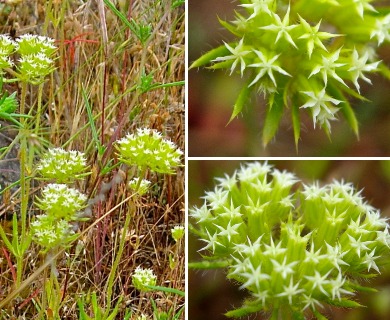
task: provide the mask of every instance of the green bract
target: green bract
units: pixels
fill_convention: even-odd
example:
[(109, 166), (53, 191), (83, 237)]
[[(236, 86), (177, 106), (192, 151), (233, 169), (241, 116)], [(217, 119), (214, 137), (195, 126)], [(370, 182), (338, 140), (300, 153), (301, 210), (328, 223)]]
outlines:
[(119, 159), (123, 162), (129, 165), (136, 165), (141, 168), (150, 168), (150, 170), (161, 173), (173, 174), (175, 173), (174, 168), (181, 165), (181, 161), (182, 151), (176, 147), (174, 143), (163, 138), (161, 134), (157, 131), (152, 129), (143, 128), (141, 129), (137, 129), (136, 133), (128, 135), (117, 142), (116, 146), (119, 152)]
[(134, 272), (132, 276), (132, 283), (135, 288), (141, 291), (150, 291), (151, 289), (145, 286), (155, 286), (156, 284), (156, 275), (154, 275), (153, 270), (149, 269), (144, 269), (140, 267), (137, 267)]
[(390, 242), (389, 225), (385, 219), (380, 217), (380, 212), (368, 204), (352, 184), (337, 181), (321, 187), (316, 183), (309, 185), (301, 184), (294, 174), (284, 171), (282, 172), (265, 163), (254, 162), (243, 166), (232, 175), (219, 179), (214, 191), (206, 192), (204, 205), (190, 210), (196, 233), (205, 244), (201, 251), (205, 254), (203, 262), (195, 263), (194, 267), (205, 268), (226, 268), (229, 279), (235, 280), (249, 293), (249, 297), (239, 309), (228, 312), (227, 316), (237, 317), (260, 311), (270, 312), (272, 319), (302, 319), (313, 316), (321, 318), (320, 312), (325, 304), (346, 307), (356, 307), (360, 305), (352, 299), (356, 291), (374, 289), (362, 287), (357, 281), (373, 277), (379, 273), (384, 260), (390, 254)]
[(376, 11), (370, 0), (300, 0), (296, 1), (276, 0), (241, 0), (241, 10), (236, 13), (236, 19), (230, 23), (221, 20), (221, 24), (235, 36), (235, 40), (210, 51), (194, 62), (191, 67), (197, 67), (210, 64), (212, 69), (228, 69), (230, 73), (237, 72), (245, 79), (243, 87), (238, 97), (233, 110), (232, 119), (239, 114), (250, 99), (253, 92), (262, 93), (268, 98), (268, 106), (263, 131), (263, 141), (266, 145), (275, 135), (282, 116), (286, 110), (290, 108), (296, 144), (300, 136), (300, 110), (304, 109), (313, 117), (314, 126), (318, 123), (329, 135), (331, 128), (331, 122), (337, 118), (340, 111), (356, 134), (358, 134), (358, 126), (354, 111), (348, 101), (347, 94), (364, 100), (360, 93), (360, 80), (371, 83), (367, 76), (379, 70), (385, 75), (390, 71), (377, 59), (376, 50), (383, 42), (390, 42), (390, 14), (386, 14), (387, 10)]
[(75, 179), (82, 177), (85, 172), (87, 167), (86, 163), (86, 159), (83, 152), (75, 151), (66, 151), (61, 148), (53, 148), (48, 150), (47, 154), (44, 154), (37, 166), (37, 170), (44, 178), (49, 179), (53, 179), (60, 183), (73, 181)]

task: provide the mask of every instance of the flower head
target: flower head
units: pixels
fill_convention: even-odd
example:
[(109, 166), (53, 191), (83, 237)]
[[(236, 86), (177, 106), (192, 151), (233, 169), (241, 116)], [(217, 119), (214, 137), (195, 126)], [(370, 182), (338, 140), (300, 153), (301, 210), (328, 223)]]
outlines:
[(150, 170), (161, 173), (173, 174), (175, 173), (174, 168), (181, 165), (181, 157), (183, 153), (173, 142), (163, 138), (159, 132), (151, 129), (144, 128), (142, 129), (137, 129), (136, 133), (130, 134), (118, 141), (116, 145), (119, 154), (119, 159), (123, 162), (129, 165), (135, 165), (141, 168), (150, 168)]
[(302, 315), (308, 307), (317, 312), (326, 304), (334, 304), (342, 306), (351, 306), (353, 302), (347, 297), (354, 294), (351, 288), (358, 291), (359, 285), (351, 286), (362, 278), (378, 273), (386, 261), (384, 257), (390, 253), (388, 224), (386, 219), (380, 218), (379, 211), (364, 205), (365, 201), (359, 192), (349, 183), (335, 181), (330, 184), (320, 187), (318, 183), (311, 185), (302, 185), (299, 179), (292, 173), (278, 170), (267, 164), (255, 162), (244, 165), (231, 176), (218, 179), (214, 192), (207, 192), (204, 206), (190, 210), (196, 233), (206, 244), (201, 250), (208, 268), (216, 268), (227, 267), (228, 278), (237, 281), (242, 289), (246, 289), (250, 296), (243, 308), (256, 303), (256, 312), (260, 309), (277, 313), (273, 308), (279, 308), (296, 315)]
[(72, 151), (67, 151), (61, 148), (53, 148), (48, 150), (46, 154), (43, 155), (40, 161), (37, 166), (37, 170), (44, 178), (56, 180), (56, 182), (62, 183), (65, 182), (69, 182), (79, 178), (85, 173), (87, 167), (86, 160), (84, 153), (78, 151), (70, 150)]
[(87, 197), (76, 189), (71, 188), (64, 184), (49, 184), (43, 189), (41, 198), (37, 198), (37, 205), (40, 209), (45, 210), (49, 218), (58, 219), (64, 219), (68, 221), (73, 220), (77, 220), (77, 213), (84, 208), (85, 208), (86, 204)]
[(144, 292), (152, 290), (146, 286), (155, 286), (156, 284), (157, 278), (152, 269), (144, 269), (138, 266), (135, 270), (132, 276), (132, 282), (134, 287), (139, 290)]
[(128, 186), (131, 189), (136, 192), (137, 192), (137, 194), (141, 196), (145, 194), (146, 194), (149, 189), (151, 183), (150, 181), (146, 179), (142, 179), (140, 183), (139, 180), (141, 178), (133, 178), (133, 179), (129, 181)]
[(184, 234), (185, 231), (184, 226), (175, 226), (172, 230), (171, 228), (171, 233), (174, 240), (177, 242), (182, 238), (183, 238)]

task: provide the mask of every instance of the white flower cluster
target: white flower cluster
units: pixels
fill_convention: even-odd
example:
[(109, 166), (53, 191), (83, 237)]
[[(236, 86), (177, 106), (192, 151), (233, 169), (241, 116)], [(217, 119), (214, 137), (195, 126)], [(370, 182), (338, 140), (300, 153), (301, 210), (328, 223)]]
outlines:
[(181, 157), (184, 153), (172, 142), (162, 137), (161, 133), (155, 130), (146, 128), (138, 128), (136, 133), (127, 134), (126, 136), (117, 142), (116, 146), (119, 153), (119, 159), (123, 162), (129, 165), (135, 165), (143, 169), (147, 167), (156, 172), (172, 174), (175, 173), (174, 168), (181, 165)]
[(148, 191), (151, 183), (149, 180), (145, 179), (141, 179), (141, 182), (139, 182), (139, 179), (141, 178), (133, 178), (133, 179), (129, 181), (128, 186), (131, 190), (135, 191), (138, 194), (142, 196), (143, 195)]
[[(298, 1), (276, 0), (240, 0), (243, 10), (236, 12), (236, 19), (231, 22), (220, 21), (222, 25), (235, 36), (236, 40), (212, 50), (201, 57), (193, 63), (192, 68), (211, 63), (213, 69), (230, 69), (230, 74), (236, 71), (246, 79), (236, 102), (232, 117), (237, 116), (249, 99), (254, 89), (268, 96), (271, 127), (279, 124), (271, 119), (280, 119), (279, 110), (290, 107), (292, 110), (296, 142), (299, 137), (299, 109), (307, 109), (312, 116), (314, 125), (318, 124), (328, 132), (331, 128), (330, 121), (336, 119), (337, 112), (341, 110), (352, 128), (357, 134), (357, 123), (354, 113), (345, 96), (350, 95), (363, 99), (360, 95), (359, 79), (371, 84), (368, 74), (379, 71), (386, 75), (390, 71), (384, 64), (379, 68), (380, 61), (377, 57), (376, 50), (382, 43), (390, 41), (390, 15), (384, 10), (376, 10), (369, 0), (306, 0)], [(266, 143), (273, 137), (265, 137)]]
[(43, 81), (44, 77), (54, 71), (54, 61), (52, 57), (57, 49), (54, 44), (54, 40), (48, 37), (28, 34), (19, 36), (15, 41), (6, 35), (0, 35), (0, 73), (4, 73), (3, 69), (13, 67), (13, 63), (10, 57), (15, 52), (20, 55), (17, 65), (18, 72), (17, 77), (20, 80), (35, 84), (41, 83)]
[(157, 278), (152, 269), (144, 269), (138, 266), (135, 270), (132, 276), (132, 282), (135, 288), (141, 291), (149, 291), (152, 290), (146, 286), (155, 286), (156, 284)]
[[(269, 164), (256, 162), (244, 165), (231, 176), (217, 179), (218, 183), (213, 191), (206, 192), (204, 205), (199, 208), (195, 207), (189, 211), (201, 240), (206, 244), (200, 251), (209, 252), (204, 263), (209, 267), (221, 267), (221, 262), (226, 261), (228, 278), (237, 281), (252, 294), (240, 310), (248, 313), (263, 310), (270, 310), (283, 306), (283, 310), (292, 314), (302, 314), (310, 309), (315, 315), (324, 303), (347, 307), (356, 307), (360, 305), (347, 298), (363, 288), (359, 284), (359, 279), (371, 277), (380, 270), (390, 252), (389, 225), (386, 218), (381, 218), (379, 211), (366, 203), (360, 192), (356, 191), (352, 184), (336, 181), (322, 187), (317, 184), (297, 186), (299, 179), (292, 173), (273, 169)], [(232, 310), (231, 317), (236, 314)]]
[(47, 154), (44, 154), (37, 166), (37, 170), (44, 178), (49, 179), (53, 179), (59, 182), (64, 182), (71, 181), (80, 177), (85, 171), (87, 167), (86, 160), (84, 153), (77, 151), (72, 150), (70, 151), (66, 151), (61, 148), (53, 148), (48, 150)]

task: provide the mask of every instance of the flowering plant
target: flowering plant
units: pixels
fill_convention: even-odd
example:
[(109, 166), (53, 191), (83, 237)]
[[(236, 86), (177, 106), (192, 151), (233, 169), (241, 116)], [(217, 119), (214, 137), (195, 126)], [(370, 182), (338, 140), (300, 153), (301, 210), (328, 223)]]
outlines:
[(221, 24), (235, 36), (234, 40), (206, 53), (192, 64), (191, 68), (211, 64), (211, 69), (228, 69), (230, 73), (237, 72), (245, 81), (234, 106), (230, 121), (241, 112), (254, 92), (263, 93), (269, 100), (263, 128), (263, 142), (265, 146), (276, 134), (282, 115), (290, 109), (296, 145), (300, 137), (300, 110), (306, 110), (312, 117), (314, 126), (319, 125), (329, 136), (331, 129), (331, 122), (336, 119), (340, 110), (354, 132), (358, 135), (358, 122), (353, 109), (348, 101), (347, 95), (364, 99), (360, 94), (360, 80), (370, 83), (369, 75), (378, 71), (389, 77), (389, 70), (377, 57), (376, 50), (381, 44), (390, 40), (390, 16), (389, 9), (383, 8), (377, 10), (369, 0), (299, 0), (295, 1), (279, 0), (240, 0), (242, 11), (236, 13), (236, 19), (230, 23), (220, 20)]
[(325, 304), (344, 307), (357, 307), (361, 305), (352, 299), (356, 291), (376, 291), (361, 285), (358, 280), (376, 277), (390, 252), (390, 237), (388, 220), (380, 217), (380, 212), (368, 204), (352, 184), (337, 181), (321, 187), (317, 182), (311, 185), (302, 184), (294, 174), (274, 169), (268, 164), (255, 162), (243, 166), (232, 175), (219, 178), (214, 191), (206, 192), (204, 205), (190, 209), (190, 214), (195, 223), (192, 229), (206, 245), (200, 251), (206, 252), (203, 261), (190, 265), (197, 268), (226, 268), (228, 278), (241, 284), (240, 289), (246, 289), (250, 296), (239, 309), (229, 311), (226, 315), (230, 317), (244, 316), (253, 312), (264, 311), (270, 313), (272, 319), (303, 319), (307, 316), (314, 316), (320, 319), (327, 319), (320, 313)]

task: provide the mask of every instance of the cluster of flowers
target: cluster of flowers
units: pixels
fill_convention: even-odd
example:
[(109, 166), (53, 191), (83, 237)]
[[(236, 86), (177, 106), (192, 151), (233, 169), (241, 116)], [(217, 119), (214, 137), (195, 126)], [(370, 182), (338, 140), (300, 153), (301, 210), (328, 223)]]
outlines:
[(357, 284), (359, 279), (370, 278), (380, 271), (380, 267), (390, 252), (390, 242), (389, 225), (385, 219), (380, 217), (379, 211), (367, 204), (359, 192), (351, 184), (337, 181), (321, 187), (317, 184), (296, 186), (299, 181), (294, 174), (274, 169), (269, 164), (256, 162), (244, 165), (231, 176), (219, 179), (214, 191), (206, 192), (204, 205), (190, 210), (197, 233), (206, 245), (200, 250), (208, 253), (204, 262), (210, 268), (227, 267), (229, 278), (241, 283), (241, 288), (249, 291), (251, 295), (242, 308), (228, 313), (229, 316), (238, 316), (262, 310), (273, 312), (276, 316), (282, 309), (301, 319), (304, 314), (310, 312), (319, 318), (324, 318), (319, 313), (324, 304), (328, 304), (345, 307), (357, 307), (358, 303), (349, 299), (358, 290), (370, 290)]
[(37, 166), (37, 170), (44, 179), (53, 180), (57, 183), (50, 183), (43, 189), (41, 197), (36, 198), (36, 206), (46, 213), (37, 216), (35, 220), (31, 223), (31, 231), (35, 242), (42, 246), (45, 252), (59, 246), (64, 246), (77, 238), (75, 222), (85, 220), (80, 214), (81, 210), (86, 207), (87, 197), (76, 189), (69, 186), (63, 182), (69, 183), (83, 176), (87, 168), (85, 157), (83, 153), (75, 151), (66, 151), (60, 148), (52, 148), (42, 158)]
[(15, 52), (18, 56), (18, 62), (16, 67), (18, 80), (35, 84), (41, 83), (46, 75), (50, 74), (54, 69), (54, 61), (52, 57), (57, 49), (54, 43), (54, 39), (43, 36), (25, 34), (18, 37), (15, 41), (6, 35), (0, 35), (0, 73), (4, 74), (4, 69), (11, 68), (15, 65), (11, 57)]
[(296, 141), (299, 137), (299, 108), (309, 110), (315, 125), (319, 124), (326, 132), (330, 132), (331, 126), (330, 121), (336, 119), (336, 114), (340, 109), (356, 134), (358, 129), (354, 113), (344, 94), (348, 94), (361, 98), (359, 79), (372, 83), (366, 75), (378, 71), (380, 61), (376, 58), (376, 48), (390, 38), (390, 15), (377, 10), (370, 4), (371, 0), (302, 0), (298, 1), (276, 0), (252, 0), (241, 1), (244, 14), (236, 12), (236, 19), (230, 23), (221, 20), (222, 25), (236, 36), (237, 40), (223, 45), (209, 52), (193, 63), (194, 68), (211, 62), (214, 69), (230, 69), (230, 74), (236, 71), (247, 80), (237, 100), (232, 117), (236, 116), (242, 109), (254, 89), (264, 93), (270, 99), (269, 113), (275, 103), (281, 114), (284, 108), (291, 107)]
[(179, 166), (181, 163), (181, 157), (183, 153), (173, 142), (162, 137), (161, 133), (155, 130), (146, 128), (138, 128), (135, 134), (130, 133), (126, 136), (117, 142), (117, 147), (120, 159), (123, 163), (130, 165), (135, 165), (142, 169), (147, 167), (151, 170), (160, 173), (172, 174), (175, 173), (173, 168)]

